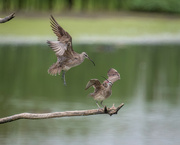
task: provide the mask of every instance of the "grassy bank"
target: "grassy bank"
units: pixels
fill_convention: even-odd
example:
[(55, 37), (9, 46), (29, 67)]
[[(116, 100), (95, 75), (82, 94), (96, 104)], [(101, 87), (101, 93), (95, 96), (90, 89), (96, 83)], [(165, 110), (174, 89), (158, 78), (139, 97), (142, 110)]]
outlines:
[[(177, 18), (165, 17), (143, 16), (139, 16), (107, 17), (66, 17), (54, 16), (60, 25), (74, 37), (83, 36), (135, 36), (150, 35), (169, 34), (173, 34), (175, 35), (180, 33), (180, 19), (176, 17)], [(4, 24), (0, 24), (0, 36), (10, 36), (8, 35), (15, 36), (54, 36), (50, 26), (49, 16), (45, 17), (46, 16), (40, 17), (26, 17), (17, 15), (14, 19)]]

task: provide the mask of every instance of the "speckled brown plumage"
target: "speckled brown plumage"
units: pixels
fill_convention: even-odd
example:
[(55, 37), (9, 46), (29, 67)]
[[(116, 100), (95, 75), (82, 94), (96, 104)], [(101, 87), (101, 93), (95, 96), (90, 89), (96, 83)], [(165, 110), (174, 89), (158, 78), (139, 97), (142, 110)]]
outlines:
[(102, 83), (97, 79), (91, 79), (87, 84), (85, 90), (86, 90), (92, 86), (93, 86), (94, 90), (94, 92), (89, 95), (92, 96), (96, 102), (97, 105), (100, 109), (99, 103), (98, 105), (98, 101), (100, 101), (101, 105), (104, 107), (102, 103), (104, 100), (110, 96), (111, 96), (112, 92), (112, 86), (114, 82), (120, 79), (120, 74), (114, 69), (112, 68), (108, 71), (107, 76), (108, 74), (108, 79), (106, 80)]
[(80, 54), (74, 51), (72, 47), (72, 38), (69, 34), (69, 33), (64, 30), (57, 22), (51, 14), (51, 16), (50, 21), (53, 32), (55, 33), (58, 38), (58, 40), (56, 41), (47, 41), (47, 42), (52, 49), (55, 53), (57, 57), (57, 62), (52, 65), (48, 70), (48, 73), (52, 75), (60, 75), (61, 71), (63, 71), (63, 75), (62, 76), (64, 81), (64, 85), (66, 85), (65, 76), (65, 72), (69, 70), (71, 68), (81, 64), (84, 60), (86, 58), (87, 58), (92, 61), (93, 64), (95, 65), (95, 64), (88, 56), (85, 52), (83, 52)]

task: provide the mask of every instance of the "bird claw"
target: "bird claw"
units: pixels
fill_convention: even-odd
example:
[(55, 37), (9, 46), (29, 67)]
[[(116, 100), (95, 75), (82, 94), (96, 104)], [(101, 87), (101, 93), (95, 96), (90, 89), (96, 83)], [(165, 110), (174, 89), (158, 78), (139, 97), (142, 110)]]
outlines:
[(63, 70), (62, 79), (64, 82), (64, 86), (67, 86), (65, 78), (65, 72)]
[(108, 113), (108, 110), (106, 106), (104, 108), (104, 113)]
[(103, 108), (100, 107), (97, 101), (96, 102), (96, 103), (98, 107), (99, 110), (103, 110), (104, 108), (104, 112), (107, 112), (107, 107), (102, 104), (103, 101), (100, 102), (100, 104), (101, 104)]
[(64, 80), (64, 86), (67, 86), (66, 82)]

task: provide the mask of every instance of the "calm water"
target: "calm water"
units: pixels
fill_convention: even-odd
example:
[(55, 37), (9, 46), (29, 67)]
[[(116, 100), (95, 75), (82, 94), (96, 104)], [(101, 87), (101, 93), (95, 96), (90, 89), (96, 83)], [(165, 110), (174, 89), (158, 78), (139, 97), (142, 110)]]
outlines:
[(180, 46), (173, 45), (165, 46), (114, 46), (92, 45), (87, 46), (83, 45), (75, 46), (75, 50), (79, 52), (86, 51), (95, 62), (96, 66), (94, 67), (91, 62), (87, 60), (79, 66), (72, 69), (66, 73), (67, 88), (64, 86), (60, 76), (53, 77), (47, 74), (47, 70), (51, 64), (56, 61), (54, 53), (45, 45), (18, 45), (14, 46), (9, 45), (0, 46), (0, 117), (3, 117), (24, 112), (47, 112), (71, 110), (78, 110), (93, 109), (97, 107), (92, 98), (87, 96), (93, 89), (86, 91), (84, 89), (89, 79), (96, 78), (103, 81), (102, 76), (106, 76), (108, 69), (112, 67), (118, 70), (121, 75), (121, 80), (115, 83), (113, 87), (113, 95), (103, 102), (110, 107), (114, 102), (116, 106), (124, 102), (125, 106), (120, 110), (118, 114), (111, 117), (107, 115), (100, 115), (85, 117), (76, 117), (55, 119), (37, 120), (20, 120), (0, 125), (0, 144), (5, 145), (59, 145), (67, 145), (71, 144), (76, 145), (82, 144), (89, 145), (100, 145), (98, 144), (109, 145), (121, 144), (130, 145), (180, 145), (180, 139), (179, 137), (180, 133)]

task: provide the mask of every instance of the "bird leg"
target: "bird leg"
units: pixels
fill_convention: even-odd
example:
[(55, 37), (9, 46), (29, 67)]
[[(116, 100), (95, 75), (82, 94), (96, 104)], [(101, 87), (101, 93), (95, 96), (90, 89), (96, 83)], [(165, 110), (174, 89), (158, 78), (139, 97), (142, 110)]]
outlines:
[(63, 71), (62, 69), (63, 75), (62, 73), (62, 78), (64, 82), (65, 87), (66, 86), (65, 73), (64, 69)]
[(96, 103), (99, 109), (101, 109), (101, 108), (98, 103), (98, 101), (96, 101)]
[(104, 108), (105, 106), (101, 103), (104, 101), (101, 101), (100, 103)]

